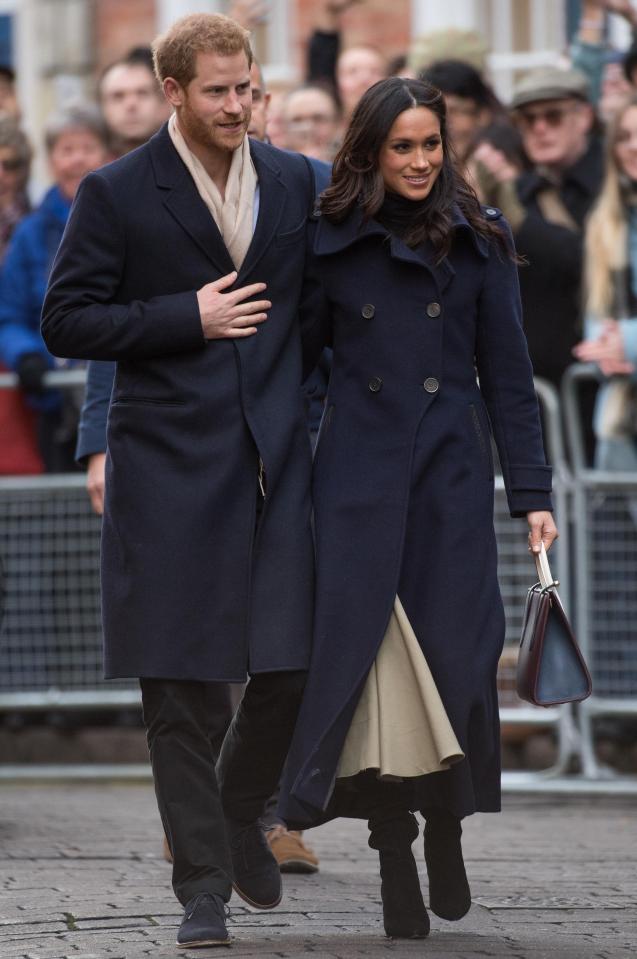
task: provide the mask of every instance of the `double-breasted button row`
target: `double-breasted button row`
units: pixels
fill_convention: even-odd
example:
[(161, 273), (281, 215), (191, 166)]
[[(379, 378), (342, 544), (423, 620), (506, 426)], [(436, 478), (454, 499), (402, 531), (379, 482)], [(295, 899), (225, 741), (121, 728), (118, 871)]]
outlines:
[[(436, 318), (440, 316), (441, 312), (441, 306), (439, 302), (432, 301), (427, 305), (426, 310), (427, 315), (431, 318)], [(375, 305), (367, 303), (362, 307), (361, 312), (362, 317), (366, 319), (372, 319), (375, 315)]]
[[(425, 390), (429, 393), (434, 393), (438, 391), (439, 387), (439, 382), (435, 377), (430, 377), (425, 380), (423, 385)], [(376, 393), (382, 389), (383, 382), (380, 377), (374, 377), (368, 382), (368, 387), (371, 392)]]

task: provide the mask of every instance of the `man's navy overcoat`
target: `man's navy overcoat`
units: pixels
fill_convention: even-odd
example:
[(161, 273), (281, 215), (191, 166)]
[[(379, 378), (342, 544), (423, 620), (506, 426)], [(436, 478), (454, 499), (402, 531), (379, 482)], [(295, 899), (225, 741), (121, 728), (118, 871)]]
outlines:
[[(550, 508), (551, 472), (545, 461), (531, 367), (522, 329), (516, 263), (498, 241), (481, 238), (456, 207), (451, 254), (437, 264), (432, 249), (411, 250), (372, 219), (364, 225), (357, 211), (338, 225), (319, 218), (315, 242), (317, 281), (324, 288), (314, 304), (317, 319), (323, 311), (330, 326), (334, 353), (328, 397), (315, 459), (314, 500), (317, 553), (316, 629), (310, 674), (288, 761), (282, 800), (282, 815), (299, 827), (339, 813), (369, 815), (370, 809), (356, 806), (355, 793), (341, 780), (330, 805), (339, 756), (359, 695), (383, 638), (397, 593), (419, 641), (466, 759), (451, 769), (407, 782), (412, 809), (441, 804), (459, 816), (500, 808), (499, 736), (496, 669), (504, 638), (504, 614), (496, 575), (491, 428), (497, 443), (512, 515)], [(493, 223), (505, 224), (493, 208), (486, 213)], [(526, 534), (520, 529), (520, 551), (526, 551)]]
[[(58, 356), (117, 360), (117, 369), (109, 415), (106, 497), (102, 539), (102, 588), (106, 676), (242, 681), (249, 672), (304, 669), (309, 662), (314, 583), (310, 511), (311, 456), (301, 392), (301, 352), (298, 316), (304, 265), (306, 226), (314, 195), (313, 173), (304, 158), (252, 141), (251, 150), (258, 178), (260, 203), (254, 236), (235, 286), (264, 281), (272, 304), (268, 319), (251, 338), (204, 341), (195, 291), (234, 269), (218, 230), (164, 127), (148, 144), (86, 178), (80, 187), (54, 268), (43, 311), (42, 333), (51, 351)], [(259, 455), (265, 464), (267, 491), (263, 512), (255, 535)]]

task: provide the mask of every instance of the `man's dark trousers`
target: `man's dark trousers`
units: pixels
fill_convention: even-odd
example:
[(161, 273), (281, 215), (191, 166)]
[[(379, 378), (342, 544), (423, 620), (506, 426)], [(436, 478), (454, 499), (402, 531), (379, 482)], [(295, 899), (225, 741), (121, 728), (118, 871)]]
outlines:
[(259, 673), (251, 678), (225, 738), (215, 768), (214, 732), (218, 729), (219, 683), (141, 678), (143, 710), (159, 811), (173, 857), (173, 889), (183, 905), (200, 892), (216, 893), (228, 902), (232, 891), (232, 869), (224, 819), (247, 824), (259, 819), (269, 798), (277, 787), (294, 728), (306, 677), (305, 671)]

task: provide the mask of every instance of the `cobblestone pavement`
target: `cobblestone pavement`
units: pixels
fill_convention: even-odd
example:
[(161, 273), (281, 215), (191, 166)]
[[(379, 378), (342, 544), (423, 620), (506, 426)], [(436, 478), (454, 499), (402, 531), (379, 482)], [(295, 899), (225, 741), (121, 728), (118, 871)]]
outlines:
[[(213, 951), (233, 959), (257, 956), (268, 959), (310, 956), (314, 959), (369, 959), (420, 956), (436, 959), (629, 959), (637, 957), (637, 820), (633, 799), (575, 799), (508, 796), (502, 816), (474, 816), (465, 823), (465, 847), (474, 905), (462, 922), (448, 923), (433, 917), (429, 940), (413, 942), (387, 940), (383, 934), (375, 853), (366, 846), (366, 829), (363, 823), (340, 820), (314, 831), (306, 836), (321, 857), (321, 871), (316, 876), (285, 877), (284, 903), (272, 913), (257, 913), (233, 897), (231, 931), (235, 938), (232, 948)], [(160, 856), (160, 827), (152, 791), (148, 785), (15, 785), (0, 786), (0, 956), (4, 959), (167, 959), (174, 956), (203, 957), (213, 950), (177, 950), (174, 942), (181, 911), (169, 888), (170, 868)], [(426, 875), (420, 847), (418, 863), (426, 893)]]

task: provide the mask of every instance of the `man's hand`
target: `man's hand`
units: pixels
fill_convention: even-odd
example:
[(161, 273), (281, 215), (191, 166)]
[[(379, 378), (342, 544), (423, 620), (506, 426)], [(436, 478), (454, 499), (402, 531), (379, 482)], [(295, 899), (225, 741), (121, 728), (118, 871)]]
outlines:
[(529, 544), (529, 550), (533, 553), (539, 553), (543, 542), (547, 552), (558, 535), (558, 531), (553, 519), (552, 513), (548, 511), (533, 511), (527, 513), (527, 520), (530, 531), (528, 536)]
[(340, 32), (341, 28), (341, 18), (346, 11), (357, 4), (365, 1), (363, 0), (328, 0), (322, 5), (314, 5), (319, 8), (315, 10), (315, 21), (314, 25), (315, 29), (326, 32)]
[(88, 460), (88, 466), (86, 480), (86, 486), (91, 502), (92, 507), (97, 515), (103, 515), (104, 505), (105, 473), (105, 467), (106, 453), (97, 453), (91, 455)]
[(260, 24), (266, 22), (268, 18), (270, 5), (266, 0), (233, 0), (227, 11), (227, 16), (248, 30), (252, 30)]
[(267, 311), (272, 305), (269, 300), (261, 300), (246, 302), (248, 298), (263, 292), (266, 288), (266, 283), (257, 283), (226, 293), (221, 293), (236, 281), (237, 271), (233, 272), (201, 288), (197, 294), (203, 332), (205, 339), (219, 339), (251, 336), (257, 332), (257, 325), (267, 320)]
[(472, 154), (472, 160), (479, 162), (484, 167), (497, 183), (509, 182), (515, 180), (519, 173), (515, 166), (510, 162), (504, 153), (493, 146), (489, 143), (483, 141)]

